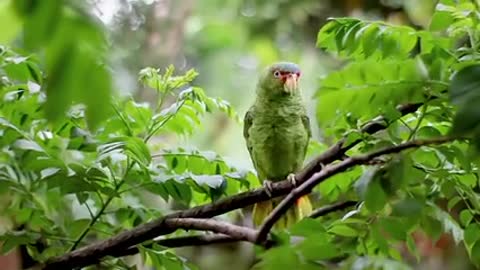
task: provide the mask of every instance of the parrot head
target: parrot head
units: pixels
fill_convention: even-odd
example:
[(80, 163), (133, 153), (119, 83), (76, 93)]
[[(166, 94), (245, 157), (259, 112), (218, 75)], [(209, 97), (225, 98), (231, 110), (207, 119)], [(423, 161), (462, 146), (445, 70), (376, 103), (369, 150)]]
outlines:
[(265, 94), (288, 94), (290, 95), (298, 93), (298, 81), (301, 74), (300, 69), (297, 64), (292, 63), (288, 62), (278, 62), (271, 65), (264, 70), (259, 80), (260, 89), (263, 89), (263, 91), (268, 91), (268, 93), (262, 93)]

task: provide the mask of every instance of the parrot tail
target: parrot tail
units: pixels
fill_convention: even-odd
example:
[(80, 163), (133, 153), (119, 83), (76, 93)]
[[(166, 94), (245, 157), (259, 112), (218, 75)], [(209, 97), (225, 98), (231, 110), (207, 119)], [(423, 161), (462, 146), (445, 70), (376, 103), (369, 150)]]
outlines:
[[(290, 207), (284, 215), (275, 223), (274, 228), (277, 229), (284, 229), (289, 227), (305, 217), (307, 217), (311, 214), (312, 210), (312, 206), (308, 196), (303, 196), (297, 200), (294, 206)], [(253, 221), (255, 228), (261, 225), (265, 219), (281, 201), (284, 198), (276, 198), (269, 201), (258, 203), (254, 205), (253, 214)]]

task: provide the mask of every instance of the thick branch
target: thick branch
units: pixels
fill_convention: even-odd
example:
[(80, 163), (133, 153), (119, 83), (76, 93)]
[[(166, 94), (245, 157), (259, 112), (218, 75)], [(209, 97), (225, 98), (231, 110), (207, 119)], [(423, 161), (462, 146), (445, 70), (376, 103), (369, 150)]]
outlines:
[[(269, 200), (270, 198), (262, 187), (251, 191), (242, 193), (228, 198), (224, 198), (212, 203), (169, 214), (151, 222), (140, 225), (130, 230), (124, 231), (109, 239), (100, 242), (94, 243), (59, 257), (53, 258), (47, 262), (44, 269), (62, 269), (74, 267), (82, 267), (88, 265), (93, 261), (97, 261), (101, 258), (121, 251), (135, 245), (154, 238), (161, 235), (172, 233), (176, 228), (169, 227), (166, 221), (173, 218), (207, 218), (215, 216), (259, 202)], [(293, 187), (288, 181), (284, 181), (272, 184), (272, 196), (276, 197), (288, 194)], [(299, 178), (298, 183), (302, 182)]]
[(275, 208), (265, 220), (260, 229), (258, 234), (257, 243), (262, 244), (267, 238), (268, 234), (273, 226), (295, 202), (298, 198), (311, 192), (314, 187), (330, 177), (341, 172), (358, 165), (366, 164), (374, 158), (389, 154), (398, 153), (404, 150), (417, 147), (435, 144), (440, 144), (452, 141), (456, 138), (446, 137), (441, 137), (432, 139), (410, 141), (400, 144), (375, 151), (367, 154), (351, 157), (335, 164), (330, 164), (323, 168), (320, 172), (316, 173), (310, 178), (299, 186), (291, 191)]
[(243, 240), (251, 242), (255, 242), (257, 232), (253, 229), (241, 226), (236, 225), (226, 222), (210, 219), (183, 218), (174, 218), (165, 220), (165, 225), (173, 229), (183, 229), (187, 230), (194, 229), (192, 230), (210, 231), (227, 235), (237, 240)]
[[(151, 248), (155, 245), (157, 245), (171, 248), (175, 248), (189, 246), (199, 246), (234, 242), (241, 241), (230, 236), (221, 234), (206, 234), (204, 235), (183, 236), (179, 237), (162, 239), (155, 241), (151, 244), (146, 245), (147, 248)], [(136, 247), (132, 247), (110, 255), (116, 257), (120, 257), (137, 254), (140, 250)]]
[[(146, 245), (146, 247), (152, 247), (154, 244), (162, 246), (171, 248), (175, 248), (189, 246), (199, 246), (216, 244), (237, 242), (244, 240), (239, 240), (227, 235), (219, 234), (208, 234), (204, 235), (184, 236), (174, 238), (170, 238), (162, 239), (155, 241), (151, 244)], [(324, 206), (313, 211), (309, 218), (316, 218), (327, 215), (333, 212), (339, 211), (356, 205), (359, 202), (353, 201), (347, 201)], [(116, 257), (120, 257), (137, 254), (139, 251), (137, 247), (132, 247), (117, 253), (110, 255)]]
[[(181, 229), (189, 230), (210, 231), (222, 234), (221, 238), (218, 234), (216, 238), (211, 238), (205, 237), (199, 241), (226, 241), (230, 239), (233, 241), (244, 241), (255, 242), (257, 235), (256, 230), (249, 228), (235, 225), (225, 222), (212, 219), (180, 218), (168, 218), (163, 223), (163, 228), (172, 230)], [(73, 261), (78, 264), (71, 263), (70, 261), (61, 261), (61, 264), (57, 263), (47, 263), (44, 267), (44, 269), (69, 269), (74, 267), (78, 267), (79, 262), (83, 266), (96, 263), (100, 260), (95, 256), (84, 257), (84, 260), (80, 262)], [(122, 249), (115, 249), (110, 255), (115, 256), (128, 255), (139, 251), (129, 247)], [(177, 242), (172, 242), (172, 240), (164, 239), (162, 244), (173, 244), (171, 243), (180, 244)], [(192, 240), (187, 238), (181, 240)]]
[[(190, 217), (201, 218), (207, 218), (219, 215), (230, 211), (248, 206), (253, 204), (271, 199), (262, 187), (252, 191), (241, 193), (237, 195), (221, 199), (213, 203), (199, 206), (183, 211), (177, 212), (170, 214), (148, 223), (143, 224), (127, 231), (122, 232), (112, 238), (86, 246), (61, 256), (53, 258), (47, 261), (44, 269), (62, 269), (76, 267), (83, 267), (97, 261), (103, 257), (117, 253), (143, 242), (154, 238), (160, 235), (164, 235), (172, 232), (176, 229), (166, 226), (165, 221), (172, 218), (186, 218)], [(344, 140), (340, 140), (321, 155), (310, 163), (300, 172), (296, 176), (297, 184), (301, 184), (321, 169), (321, 164), (327, 164), (343, 157), (346, 152), (361, 141), (356, 141), (344, 147)], [(293, 187), (289, 181), (283, 181), (272, 184), (272, 189), (271, 196), (276, 197), (288, 194)], [(386, 120), (382, 117), (378, 117), (366, 124), (362, 130), (367, 133), (372, 134), (386, 127)], [(409, 104), (407, 105), (399, 106), (398, 109), (402, 115), (410, 113), (419, 108), (423, 104)]]

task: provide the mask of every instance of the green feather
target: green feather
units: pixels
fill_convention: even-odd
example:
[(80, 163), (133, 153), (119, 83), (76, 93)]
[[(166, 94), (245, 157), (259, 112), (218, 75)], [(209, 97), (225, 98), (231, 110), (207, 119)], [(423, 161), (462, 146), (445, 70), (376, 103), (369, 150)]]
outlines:
[[(299, 67), (292, 63), (277, 63), (267, 68), (261, 75), (257, 87), (257, 96), (253, 106), (246, 113), (244, 121), (244, 135), (249, 153), (260, 180), (280, 181), (285, 179), (290, 173), (294, 173), (301, 169), (304, 161), (309, 140), (311, 136), (309, 121), (299, 90), (288, 93), (284, 90), (283, 82), (273, 74), (277, 70), (284, 72), (300, 72)], [(256, 205), (254, 212), (254, 222), (258, 225), (270, 212), (278, 200)], [(284, 220), (280, 220), (277, 224), (288, 226), (309, 213), (292, 209), (290, 213), (285, 214)], [(303, 209), (311, 209), (311, 206), (304, 206)]]

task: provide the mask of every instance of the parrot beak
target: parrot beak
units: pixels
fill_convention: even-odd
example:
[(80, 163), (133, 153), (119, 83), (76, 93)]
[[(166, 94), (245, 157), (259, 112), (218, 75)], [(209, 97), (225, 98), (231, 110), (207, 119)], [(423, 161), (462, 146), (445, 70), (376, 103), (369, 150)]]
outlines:
[(294, 73), (290, 73), (292, 74), (288, 74), (284, 84), (284, 91), (287, 93), (291, 94), (298, 89), (298, 75)]

